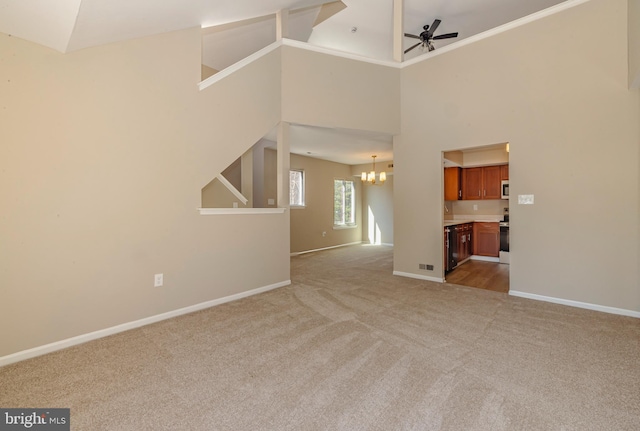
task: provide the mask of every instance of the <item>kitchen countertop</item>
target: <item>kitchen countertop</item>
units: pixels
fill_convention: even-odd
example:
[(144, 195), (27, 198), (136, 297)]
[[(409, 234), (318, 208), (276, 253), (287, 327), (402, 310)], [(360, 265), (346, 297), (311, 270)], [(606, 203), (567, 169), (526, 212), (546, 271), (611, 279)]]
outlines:
[(446, 220), (445, 219), (444, 224), (445, 227), (450, 226), (467, 223), (472, 223), (475, 221), (473, 220)]
[(444, 220), (444, 224), (443, 222), (444, 227), (450, 226), (467, 223), (480, 222), (493, 222), (498, 223), (503, 220), (501, 219), (503, 218), (479, 218), (475, 219), (471, 219), (449, 220)]

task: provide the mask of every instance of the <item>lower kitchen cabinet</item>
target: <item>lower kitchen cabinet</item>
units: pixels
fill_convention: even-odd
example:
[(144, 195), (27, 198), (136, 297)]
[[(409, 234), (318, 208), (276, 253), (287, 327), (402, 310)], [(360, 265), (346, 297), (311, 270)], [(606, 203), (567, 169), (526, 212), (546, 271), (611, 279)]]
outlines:
[(473, 223), (464, 223), (457, 226), (458, 252), (458, 261), (461, 262), (469, 258), (473, 253), (472, 243)]
[(498, 222), (475, 222), (473, 230), (473, 254), (475, 255), (491, 257), (499, 257), (499, 245), (500, 247), (499, 238), (500, 234)]

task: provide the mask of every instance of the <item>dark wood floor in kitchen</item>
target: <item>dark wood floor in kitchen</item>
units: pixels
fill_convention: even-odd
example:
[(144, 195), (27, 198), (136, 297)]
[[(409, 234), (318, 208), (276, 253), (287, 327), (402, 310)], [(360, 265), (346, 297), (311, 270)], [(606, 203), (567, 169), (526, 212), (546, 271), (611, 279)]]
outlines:
[(455, 269), (445, 276), (446, 282), (449, 283), (489, 290), (507, 293), (509, 290), (509, 265), (492, 262), (470, 260)]

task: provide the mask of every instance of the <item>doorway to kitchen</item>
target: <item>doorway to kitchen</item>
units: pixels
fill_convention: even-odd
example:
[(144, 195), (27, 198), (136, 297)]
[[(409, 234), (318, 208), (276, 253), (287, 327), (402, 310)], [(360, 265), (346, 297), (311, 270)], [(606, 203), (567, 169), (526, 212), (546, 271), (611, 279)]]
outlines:
[(448, 283), (501, 292), (509, 291), (509, 178), (509, 143), (499, 144), (442, 152), (443, 164), (443, 233), (444, 253), (443, 278)]

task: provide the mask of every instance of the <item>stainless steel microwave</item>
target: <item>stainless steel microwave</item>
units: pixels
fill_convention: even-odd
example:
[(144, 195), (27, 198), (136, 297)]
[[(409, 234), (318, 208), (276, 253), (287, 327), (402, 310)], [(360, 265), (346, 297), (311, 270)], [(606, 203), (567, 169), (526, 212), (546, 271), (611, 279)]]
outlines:
[(509, 199), (509, 182), (508, 180), (504, 180), (502, 181), (501, 182), (501, 198), (504, 199)]

